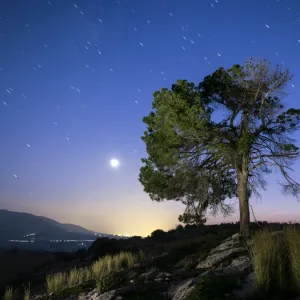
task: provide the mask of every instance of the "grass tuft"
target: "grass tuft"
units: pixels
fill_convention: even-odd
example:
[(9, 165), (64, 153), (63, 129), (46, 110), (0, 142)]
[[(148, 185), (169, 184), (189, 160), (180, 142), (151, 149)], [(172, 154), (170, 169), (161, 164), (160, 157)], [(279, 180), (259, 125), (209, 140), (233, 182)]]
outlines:
[(105, 274), (112, 272), (120, 272), (122, 269), (127, 268), (132, 268), (137, 261), (138, 257), (130, 252), (121, 252), (118, 254), (113, 256), (109, 255), (107, 255), (103, 257), (97, 261), (92, 265), (92, 271), (93, 277), (96, 281), (102, 278), (102, 275)]
[(294, 228), (286, 228), (284, 232), (286, 237), (289, 254), (289, 258), (290, 262), (292, 276), (294, 284), (299, 293), (300, 291), (300, 231)]
[(7, 287), (5, 291), (4, 295), (2, 299), (5, 300), (12, 300), (13, 298), (13, 288), (9, 287)]
[(23, 286), (24, 288), (24, 300), (30, 300), (30, 284), (28, 284), (28, 286), (23, 285), (25, 286)]
[(267, 228), (254, 234), (250, 244), (250, 248), (253, 260), (255, 275), (256, 273), (256, 288), (264, 292), (268, 292), (272, 289), (276, 287), (282, 289), (287, 285), (288, 275), (288, 258), (287, 247), (285, 239), (283, 235), (276, 235), (272, 234)]
[(72, 269), (68, 275), (67, 280), (67, 286), (70, 288), (77, 285), (82, 284), (85, 280), (85, 270), (83, 269), (79, 269), (76, 268)]
[(46, 278), (46, 283), (47, 293), (50, 294), (52, 293), (57, 294), (61, 293), (66, 287), (66, 282), (67, 277), (65, 273), (55, 273), (57, 274), (48, 275)]

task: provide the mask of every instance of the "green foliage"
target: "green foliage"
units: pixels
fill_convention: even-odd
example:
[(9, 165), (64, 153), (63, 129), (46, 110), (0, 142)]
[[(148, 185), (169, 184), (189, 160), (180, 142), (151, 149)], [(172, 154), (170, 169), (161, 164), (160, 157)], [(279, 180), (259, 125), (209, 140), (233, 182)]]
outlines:
[(270, 166), (278, 167), (285, 181), (282, 185), (284, 192), (297, 196), (300, 191), (300, 185), (287, 174), (291, 165), (299, 155), (299, 149), (290, 135), (300, 129), (300, 109), (289, 109), (285, 111), (280, 96), (291, 76), (288, 70), (282, 70), (280, 66), (271, 67), (265, 60), (257, 62), (251, 59), (243, 65), (233, 65), (230, 69), (219, 68), (212, 74), (207, 76), (198, 85), (184, 80), (179, 80), (169, 89), (164, 88), (153, 93), (152, 111), (143, 120), (147, 127), (142, 139), (146, 145), (148, 157), (143, 159), (139, 179), (153, 201), (174, 200), (183, 202), (188, 207), (179, 220), (189, 223), (205, 220), (204, 213), (211, 208), (215, 214), (220, 210), (224, 215), (231, 213), (231, 207), (225, 206), (225, 200), (237, 195), (243, 203), (241, 230), (245, 230), (249, 219), (249, 208), (248, 201), (249, 195), (259, 195), (259, 188), (265, 188), (264, 174), (270, 172)]
[(216, 300), (235, 299), (231, 296), (229, 299), (226, 295), (231, 293), (232, 291), (237, 285), (239, 281), (239, 276), (219, 276), (209, 275), (207, 276), (200, 277), (199, 281), (186, 299), (187, 300)]
[(119, 273), (112, 271), (108, 271), (103, 273), (102, 273), (100, 277), (96, 279), (96, 286), (97, 290), (99, 293), (103, 293), (110, 290), (114, 289), (119, 288), (122, 281), (122, 277), (121, 277), (120, 273)]

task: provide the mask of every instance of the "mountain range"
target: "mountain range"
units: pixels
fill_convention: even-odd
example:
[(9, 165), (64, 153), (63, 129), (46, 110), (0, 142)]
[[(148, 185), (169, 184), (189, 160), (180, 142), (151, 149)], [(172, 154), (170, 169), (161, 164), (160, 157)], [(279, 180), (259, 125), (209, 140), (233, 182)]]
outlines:
[(34, 237), (35, 240), (43, 240), (64, 239), (68, 240), (95, 239), (95, 232), (74, 224), (63, 224), (52, 219), (41, 216), (37, 216), (27, 213), (23, 213), (4, 210), (0, 210), (0, 246), (3, 246), (7, 244), (9, 240), (23, 240), (29, 237)]

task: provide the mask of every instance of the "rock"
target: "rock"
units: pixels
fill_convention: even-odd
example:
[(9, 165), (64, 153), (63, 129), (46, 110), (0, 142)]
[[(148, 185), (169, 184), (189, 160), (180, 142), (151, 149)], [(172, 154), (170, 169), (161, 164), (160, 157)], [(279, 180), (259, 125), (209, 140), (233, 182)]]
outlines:
[(201, 268), (203, 269), (215, 267), (217, 265), (218, 265), (225, 260), (227, 260), (229, 259), (233, 256), (244, 253), (247, 251), (245, 247), (236, 247), (238, 248), (233, 248), (216, 253), (209, 256), (204, 260), (199, 263), (196, 268), (198, 269)]
[(235, 274), (248, 273), (250, 272), (252, 268), (252, 264), (251, 260), (248, 256), (244, 255), (235, 259), (226, 267), (214, 269), (213, 272), (214, 274), (219, 275)]
[[(72, 298), (72, 300), (78, 299), (79, 300), (117, 300), (122, 300), (122, 298), (119, 294), (119, 291), (115, 290), (110, 291), (100, 294), (98, 293), (96, 289), (95, 289), (92, 291), (87, 293), (83, 293), (78, 296), (79, 297)], [(71, 300), (70, 298), (69, 300)]]
[(240, 246), (239, 241), (239, 234), (236, 234), (222, 242), (220, 245), (210, 251), (210, 254), (214, 254), (232, 248)]
[(94, 300), (114, 300), (118, 297), (117, 292), (116, 290), (111, 290), (113, 291), (109, 291), (99, 295), (96, 299), (95, 297)]
[(195, 278), (190, 278), (170, 287), (167, 293), (168, 295), (168, 299), (177, 300), (184, 300), (193, 289), (197, 281), (197, 279)]
[(138, 277), (138, 273), (134, 271), (130, 271), (127, 275), (127, 278), (130, 279), (134, 279)]
[(157, 271), (153, 268), (151, 270), (146, 273), (141, 274), (140, 277), (142, 279), (149, 279), (149, 277), (153, 277), (154, 275)]
[(252, 272), (246, 278), (239, 289), (235, 289), (232, 293), (233, 296), (243, 299), (248, 297), (252, 295), (254, 290), (253, 288), (254, 286), (255, 278), (255, 274), (256, 273)]
[(237, 233), (233, 235), (232, 238), (233, 241), (239, 241), (241, 237), (240, 233)]
[(159, 277), (157, 278), (155, 278), (154, 281), (159, 282), (163, 281), (163, 278)]

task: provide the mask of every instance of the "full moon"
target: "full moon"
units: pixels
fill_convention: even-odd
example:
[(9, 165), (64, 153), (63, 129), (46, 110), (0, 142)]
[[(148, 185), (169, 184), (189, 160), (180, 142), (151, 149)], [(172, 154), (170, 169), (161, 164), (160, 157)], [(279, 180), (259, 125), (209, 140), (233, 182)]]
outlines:
[(118, 159), (111, 159), (110, 162), (111, 167), (113, 168), (117, 168), (118, 167), (120, 163)]

